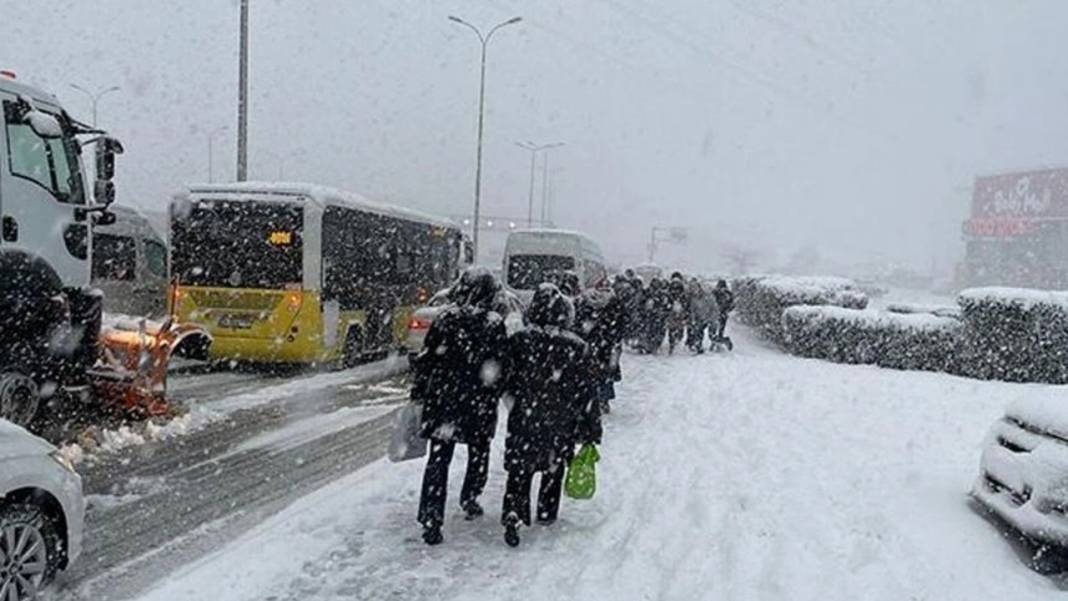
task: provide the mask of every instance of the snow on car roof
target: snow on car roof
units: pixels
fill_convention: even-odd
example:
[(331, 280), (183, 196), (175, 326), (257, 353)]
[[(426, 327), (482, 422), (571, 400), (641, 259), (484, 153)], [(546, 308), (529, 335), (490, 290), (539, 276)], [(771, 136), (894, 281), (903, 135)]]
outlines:
[(405, 220), (425, 223), (458, 230), (460, 226), (452, 220), (406, 207), (371, 200), (359, 194), (321, 185), (297, 182), (238, 182), (232, 183), (189, 185), (190, 194), (252, 194), (266, 196), (304, 197), (322, 206), (342, 206)]

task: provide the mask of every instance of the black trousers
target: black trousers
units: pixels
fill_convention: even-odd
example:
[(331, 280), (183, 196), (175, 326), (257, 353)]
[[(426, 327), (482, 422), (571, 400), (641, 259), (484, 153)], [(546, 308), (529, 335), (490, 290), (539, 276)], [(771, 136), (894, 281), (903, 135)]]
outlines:
[[(531, 525), (531, 501), (530, 497), (533, 479), (537, 472), (524, 470), (509, 471), (503, 504), (502, 517), (502, 525), (508, 525), (511, 520)], [(537, 520), (556, 520), (559, 510), (566, 462), (560, 459), (548, 470), (542, 472), (537, 505)]]
[(688, 334), (687, 343), (690, 349), (695, 350), (699, 350), (703, 349), (704, 343), (705, 333), (709, 328), (709, 323), (694, 321), (690, 323), (690, 327)]
[[(444, 515), (447, 496), (449, 468), (457, 442), (431, 439), (426, 467), (424, 472), (418, 516), (418, 521), (425, 526), (441, 526), (444, 521)], [(490, 440), (484, 442), (467, 445), (468, 461), (460, 498), (461, 506), (478, 498), (484, 490), (488, 477), (490, 450)]]
[(717, 336), (718, 339), (722, 339), (725, 335), (725, 329), (728, 321), (729, 315), (727, 314), (721, 314), (719, 317)]

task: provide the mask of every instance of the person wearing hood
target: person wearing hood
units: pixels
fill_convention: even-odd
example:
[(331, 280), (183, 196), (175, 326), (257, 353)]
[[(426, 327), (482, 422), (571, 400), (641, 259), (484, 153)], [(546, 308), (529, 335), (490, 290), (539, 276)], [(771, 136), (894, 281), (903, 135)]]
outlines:
[(718, 326), (716, 334), (716, 340), (725, 340), (725, 330), (730, 313), (734, 307), (734, 296), (725, 280), (719, 279), (713, 292), (718, 308)]
[(457, 303), (434, 320), (427, 334), (423, 351), (416, 357), (412, 399), (423, 406), (421, 433), (429, 442), (429, 452), (423, 479), (418, 517), (426, 544), (441, 544), (447, 492), (449, 466), (457, 443), (467, 445), (467, 468), (460, 496), (460, 505), (469, 520), (484, 514), (478, 501), (488, 478), (490, 443), (496, 431), (498, 402), (503, 381), (502, 373), (508, 342), (504, 319), (493, 309), (501, 285), (489, 271), (471, 267), (461, 278), (462, 298), (455, 299)]
[(700, 354), (704, 352), (704, 342), (706, 333), (718, 317), (718, 310), (715, 299), (711, 292), (706, 290), (697, 278), (691, 278), (689, 293), (689, 330), (687, 342), (688, 347), (695, 353)]
[(593, 371), (590, 376), (593, 381), (601, 412), (607, 414), (610, 410), (610, 401), (615, 398), (614, 383), (621, 380), (620, 358), (623, 340), (627, 325), (627, 318), (622, 299), (608, 287), (605, 281), (599, 286), (588, 289), (575, 299), (575, 319), (571, 330), (587, 343), (591, 354)]
[(508, 473), (502, 515), (506, 543), (511, 546), (519, 545), (519, 527), (531, 525), (531, 487), (535, 474), (541, 473), (537, 504), (536, 519), (541, 525), (550, 525), (557, 519), (564, 476), (577, 444), (601, 442), (600, 416), (589, 375), (591, 358), (588, 345), (569, 330), (572, 311), (569, 300), (553, 284), (542, 284), (535, 293), (527, 312), (529, 327), (514, 334), (509, 341), (508, 363), (509, 369), (505, 387), (505, 403), (510, 403), (505, 444), (505, 467)]

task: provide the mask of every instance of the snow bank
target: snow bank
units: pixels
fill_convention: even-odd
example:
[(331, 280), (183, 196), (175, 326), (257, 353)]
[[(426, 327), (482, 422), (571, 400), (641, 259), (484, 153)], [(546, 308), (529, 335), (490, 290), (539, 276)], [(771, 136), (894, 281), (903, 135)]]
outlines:
[(734, 285), (738, 320), (757, 329), (762, 335), (779, 344), (785, 343), (782, 322), (783, 311), (788, 307), (799, 305), (830, 305), (863, 310), (867, 304), (867, 298), (850, 279), (836, 277), (792, 277), (771, 275), (736, 279)]
[(828, 306), (792, 306), (783, 312), (783, 326), (786, 348), (793, 354), (845, 363), (871, 364), (898, 369), (918, 369), (934, 371), (949, 371), (953, 364), (962, 326), (957, 319), (925, 313), (904, 314)]

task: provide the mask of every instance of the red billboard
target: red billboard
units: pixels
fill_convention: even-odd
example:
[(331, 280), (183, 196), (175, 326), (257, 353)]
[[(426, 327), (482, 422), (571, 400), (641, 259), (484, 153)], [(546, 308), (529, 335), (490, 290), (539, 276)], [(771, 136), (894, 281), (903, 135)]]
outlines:
[(973, 188), (972, 219), (978, 222), (1026, 219), (1068, 219), (1068, 168), (1059, 168), (977, 177)]

